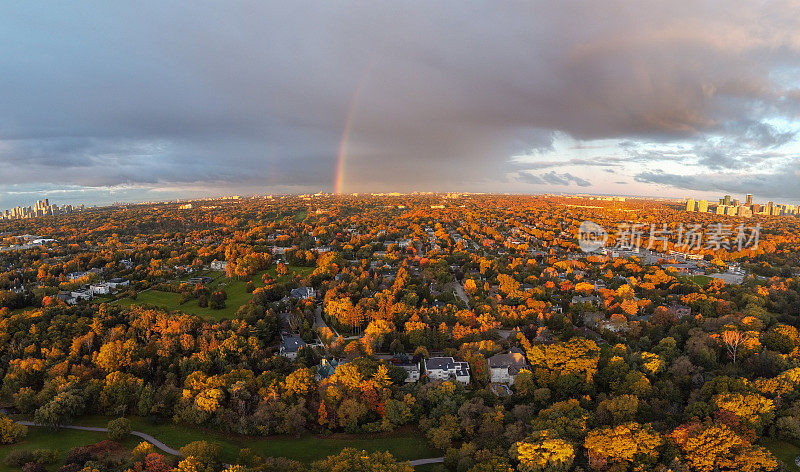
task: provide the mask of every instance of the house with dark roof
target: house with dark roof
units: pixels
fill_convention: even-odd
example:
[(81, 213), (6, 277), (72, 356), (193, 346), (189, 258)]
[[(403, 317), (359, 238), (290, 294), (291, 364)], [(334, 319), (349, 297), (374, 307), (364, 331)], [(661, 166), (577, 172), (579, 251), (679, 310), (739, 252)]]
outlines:
[(528, 366), (525, 357), (521, 350), (517, 348), (513, 348), (507, 353), (494, 355), (487, 360), (490, 373), (490, 381), (493, 383), (499, 383), (513, 385), (514, 381), (521, 370)]
[(311, 287), (298, 287), (291, 290), (290, 295), (292, 298), (303, 299), (313, 299), (316, 295), (315, 289)]
[(469, 383), (470, 378), (469, 369), (469, 363), (455, 360), (451, 357), (432, 357), (423, 361), (425, 373), (431, 380), (443, 381), (453, 379), (465, 385)]
[(296, 359), (299, 350), (307, 345), (301, 337), (295, 335), (283, 334), (281, 335), (282, 343), (279, 350), (279, 354), (292, 360)]

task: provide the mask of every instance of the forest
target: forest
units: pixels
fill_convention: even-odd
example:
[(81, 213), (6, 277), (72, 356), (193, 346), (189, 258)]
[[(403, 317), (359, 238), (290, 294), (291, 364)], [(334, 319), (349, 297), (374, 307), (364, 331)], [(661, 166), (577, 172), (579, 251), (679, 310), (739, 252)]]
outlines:
[[(120, 472), (414, 471), (501, 472), (566, 471), (797, 471), (800, 437), (800, 218), (760, 217), (744, 222), (762, 227), (758, 247), (701, 247), (689, 259), (676, 232), (647, 251), (581, 251), (577, 231), (586, 219), (610, 229), (635, 220), (644, 225), (740, 225), (734, 217), (683, 212), (680, 204), (654, 200), (598, 201), (583, 197), (417, 194), (394, 196), (287, 196), (197, 201), (187, 210), (174, 203), (124, 205), (0, 223), (0, 274), (0, 471)], [(442, 358), (468, 364), (468, 382), (432, 367)], [(172, 454), (131, 432), (149, 433), (177, 450)], [(12, 250), (27, 234), (48, 240), (34, 247)], [(108, 431), (89, 433), (67, 427), (101, 427)], [(741, 273), (740, 284), (719, 276)], [(268, 449), (271, 442), (301, 446)], [(431, 465), (408, 462), (436, 458)]]

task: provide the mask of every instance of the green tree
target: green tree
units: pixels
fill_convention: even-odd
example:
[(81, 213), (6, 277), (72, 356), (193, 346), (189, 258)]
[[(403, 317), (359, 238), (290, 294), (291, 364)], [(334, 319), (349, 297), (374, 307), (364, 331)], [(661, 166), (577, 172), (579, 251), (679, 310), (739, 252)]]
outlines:
[(110, 439), (118, 441), (124, 439), (130, 434), (131, 430), (131, 424), (129, 419), (125, 418), (118, 418), (113, 420), (109, 421), (107, 428), (108, 428), (108, 435)]
[(311, 471), (316, 472), (373, 472), (377, 471), (384, 472), (413, 472), (413, 467), (406, 462), (400, 463), (388, 452), (377, 452), (369, 453), (351, 448), (344, 448), (339, 455), (329, 456), (325, 459), (312, 463), (311, 467)]

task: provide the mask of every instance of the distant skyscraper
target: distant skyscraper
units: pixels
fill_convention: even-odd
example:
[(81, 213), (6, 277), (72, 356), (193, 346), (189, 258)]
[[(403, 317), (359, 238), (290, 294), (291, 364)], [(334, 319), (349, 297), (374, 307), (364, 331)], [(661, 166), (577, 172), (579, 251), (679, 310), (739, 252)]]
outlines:
[(691, 198), (690, 197), (687, 201), (686, 207), (686, 211), (690, 212), (694, 212), (695, 210), (695, 200)]
[(698, 203), (698, 212), (704, 213), (708, 212), (708, 208), (709, 202), (706, 200), (700, 200)]
[(733, 199), (731, 205), (735, 207), (738, 207), (739, 205), (739, 200), (737, 199)]
[(731, 204), (731, 196), (729, 195), (725, 195), (723, 204), (726, 206), (732, 205)]
[(753, 203), (753, 195), (751, 194), (747, 194), (746, 197), (746, 203), (744, 203), (748, 206), (751, 206)]

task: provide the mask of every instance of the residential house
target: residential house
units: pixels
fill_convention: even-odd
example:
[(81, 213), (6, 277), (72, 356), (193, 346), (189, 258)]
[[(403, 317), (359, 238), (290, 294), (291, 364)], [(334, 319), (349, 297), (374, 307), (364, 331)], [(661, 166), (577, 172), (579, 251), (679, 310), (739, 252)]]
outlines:
[(187, 282), (190, 284), (197, 285), (204, 285), (209, 283), (213, 281), (214, 280), (210, 277), (204, 276), (200, 276), (196, 277), (193, 277), (189, 278)]
[(690, 307), (685, 305), (672, 305), (668, 308), (668, 312), (676, 318), (679, 319), (690, 316), (692, 312)]
[(129, 280), (122, 278), (112, 278), (106, 282), (108, 286), (112, 289), (116, 289), (123, 286), (129, 286), (130, 284)]
[(209, 266), (211, 270), (221, 271), (225, 271), (227, 267), (227, 263), (228, 262), (224, 261), (215, 260), (211, 262)]
[(456, 361), (451, 357), (433, 357), (423, 361), (425, 373), (431, 380), (443, 381), (453, 379), (465, 385), (469, 383), (470, 378), (468, 362)]
[(587, 296), (577, 295), (572, 298), (571, 303), (574, 305), (578, 305), (586, 303), (592, 304), (590, 305), (594, 306), (598, 306), (602, 299), (598, 296), (593, 295)]
[(342, 365), (346, 362), (339, 361), (336, 359), (332, 359), (329, 361), (323, 357), (319, 366), (317, 366), (315, 376), (315, 380), (319, 382), (331, 376), (335, 373), (336, 369), (339, 365)]
[(97, 283), (91, 285), (89, 289), (93, 295), (105, 295), (110, 293), (110, 286), (106, 283)]
[(406, 370), (407, 374), (405, 381), (407, 383), (412, 383), (416, 382), (420, 379), (421, 375), (420, 365), (417, 363), (410, 363), (406, 364), (400, 364), (396, 366)]
[(525, 356), (521, 350), (517, 348), (513, 348), (508, 353), (502, 354), (497, 354), (489, 358), (487, 361), (490, 373), (490, 381), (493, 383), (499, 383), (513, 385), (516, 377), (522, 369), (527, 366)]
[(279, 354), (291, 360), (295, 360), (299, 350), (307, 345), (301, 337), (295, 335), (281, 334), (282, 343), (279, 349)]
[(92, 299), (93, 297), (92, 291), (89, 289), (85, 289), (87, 290), (72, 291), (70, 294), (76, 301), (81, 300), (85, 300), (87, 301)]
[(311, 287), (299, 287), (291, 290), (290, 295), (292, 298), (303, 299), (313, 299), (316, 295), (315, 289)]

